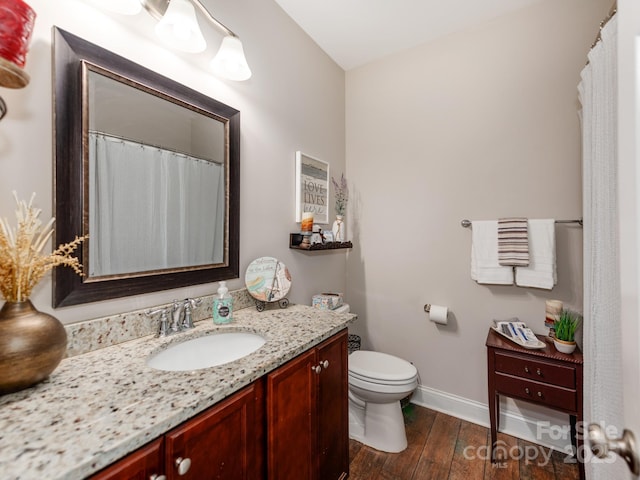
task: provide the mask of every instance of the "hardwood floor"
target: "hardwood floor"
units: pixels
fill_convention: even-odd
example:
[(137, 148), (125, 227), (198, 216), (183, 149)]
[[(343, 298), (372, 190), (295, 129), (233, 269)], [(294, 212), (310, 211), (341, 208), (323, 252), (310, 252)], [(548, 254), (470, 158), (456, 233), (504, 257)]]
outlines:
[(350, 439), (350, 480), (556, 480), (577, 480), (579, 477), (577, 463), (565, 463), (566, 455), (501, 433), (497, 438), (502, 448), (498, 450), (499, 461), (493, 465), (488, 459), (489, 429), (431, 410), (411, 404), (404, 412), (409, 446), (405, 451), (398, 454), (390, 454), (377, 451)]

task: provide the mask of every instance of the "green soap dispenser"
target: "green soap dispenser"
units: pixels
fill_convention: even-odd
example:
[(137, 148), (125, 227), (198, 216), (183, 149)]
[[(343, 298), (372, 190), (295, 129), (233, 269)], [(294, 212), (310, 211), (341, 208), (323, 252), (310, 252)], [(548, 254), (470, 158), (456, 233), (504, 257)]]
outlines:
[(229, 293), (225, 281), (220, 281), (217, 291), (218, 296), (214, 299), (213, 306), (213, 322), (216, 324), (226, 324), (232, 322), (233, 312), (233, 298)]

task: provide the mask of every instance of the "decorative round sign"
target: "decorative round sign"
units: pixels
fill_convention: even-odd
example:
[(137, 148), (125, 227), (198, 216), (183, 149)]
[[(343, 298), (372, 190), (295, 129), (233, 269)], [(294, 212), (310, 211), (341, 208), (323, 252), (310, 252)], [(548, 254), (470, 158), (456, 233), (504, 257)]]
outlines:
[(279, 302), (281, 307), (286, 306), (288, 302), (282, 302), (289, 291), (291, 286), (291, 276), (287, 268), (284, 263), (272, 257), (262, 257), (251, 262), (246, 271), (245, 278), (245, 284), (249, 294), (259, 302)]

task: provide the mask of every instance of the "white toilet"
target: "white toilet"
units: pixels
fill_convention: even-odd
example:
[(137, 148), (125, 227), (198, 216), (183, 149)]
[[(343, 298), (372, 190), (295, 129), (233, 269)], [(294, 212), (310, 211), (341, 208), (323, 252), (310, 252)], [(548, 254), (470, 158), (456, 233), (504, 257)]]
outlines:
[(379, 352), (356, 350), (348, 356), (349, 409), (349, 434), (351, 438), (371, 447), (384, 452), (397, 453), (407, 449), (407, 440), (400, 400), (408, 396), (417, 388), (418, 382), (417, 370), (414, 365), (400, 358)]

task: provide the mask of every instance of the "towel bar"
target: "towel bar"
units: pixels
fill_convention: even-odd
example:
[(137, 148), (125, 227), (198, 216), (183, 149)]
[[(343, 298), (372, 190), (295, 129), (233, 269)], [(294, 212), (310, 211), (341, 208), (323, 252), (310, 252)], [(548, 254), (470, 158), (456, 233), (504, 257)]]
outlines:
[[(579, 224), (579, 226), (583, 227), (583, 220), (584, 219), (580, 218), (579, 219), (571, 220), (555, 220), (555, 223), (568, 224), (575, 223)], [(463, 219), (461, 222), (461, 226), (465, 228), (467, 228), (471, 227), (472, 223), (471, 221), (467, 219)]]

